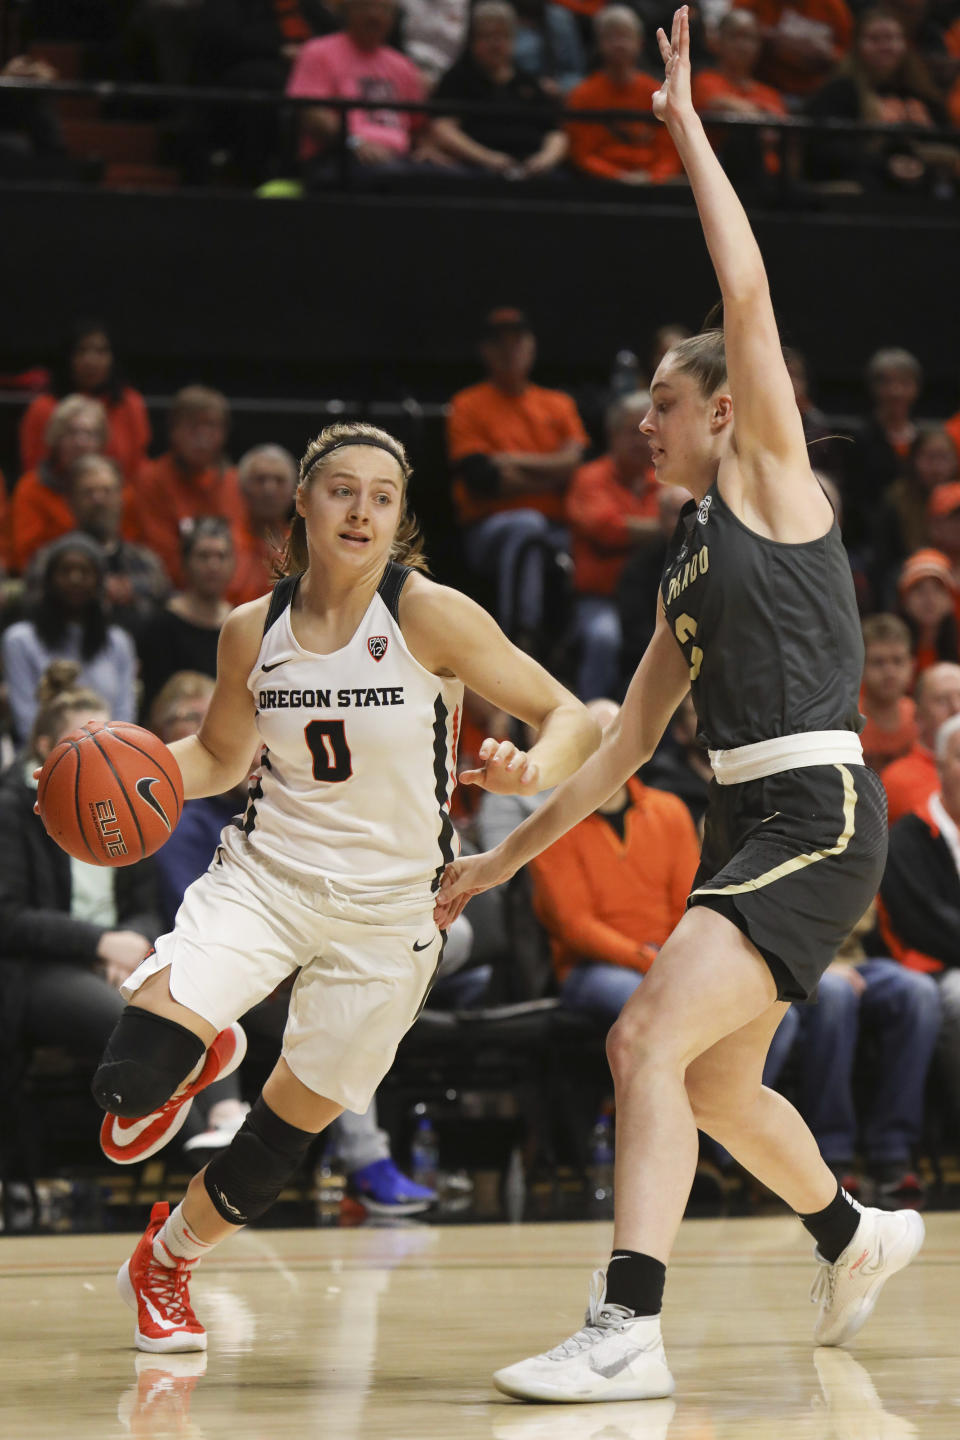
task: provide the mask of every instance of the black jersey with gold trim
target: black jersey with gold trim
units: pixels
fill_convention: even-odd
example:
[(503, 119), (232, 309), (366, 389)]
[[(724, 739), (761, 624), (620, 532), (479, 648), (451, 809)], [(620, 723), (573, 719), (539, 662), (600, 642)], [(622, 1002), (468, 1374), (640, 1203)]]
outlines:
[(777, 542), (753, 532), (732, 512), (715, 483), (701, 501), (685, 505), (665, 561), (661, 590), (667, 621), (688, 662), (701, 741), (711, 749), (726, 749), (791, 734), (823, 730), (861, 731), (864, 722), (857, 705), (863, 664), (863, 645), (850, 566), (836, 521), (824, 537), (798, 545)]

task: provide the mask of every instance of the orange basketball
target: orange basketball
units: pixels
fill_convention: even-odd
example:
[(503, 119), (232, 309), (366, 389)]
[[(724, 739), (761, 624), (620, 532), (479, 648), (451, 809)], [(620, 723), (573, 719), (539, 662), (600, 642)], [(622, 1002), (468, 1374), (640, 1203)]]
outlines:
[(127, 866), (157, 851), (169, 837), (180, 818), (183, 802), (183, 788), (180, 770), (168, 747), (152, 733), (131, 723), (91, 721), (63, 738), (47, 757), (39, 777), (38, 807), (47, 832), (70, 856), (90, 863), (107, 866)]

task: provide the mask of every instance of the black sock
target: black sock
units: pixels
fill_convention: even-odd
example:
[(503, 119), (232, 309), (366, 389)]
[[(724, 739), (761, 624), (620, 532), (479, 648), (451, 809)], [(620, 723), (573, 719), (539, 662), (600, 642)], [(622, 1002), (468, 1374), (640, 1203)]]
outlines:
[(798, 1216), (804, 1226), (813, 1237), (823, 1258), (832, 1264), (836, 1261), (852, 1240), (860, 1221), (861, 1212), (850, 1199), (846, 1192), (838, 1185), (837, 1195), (824, 1209), (813, 1214)]
[(666, 1268), (663, 1263), (648, 1255), (630, 1250), (617, 1249), (613, 1251), (607, 1271), (606, 1303), (621, 1305), (640, 1316), (657, 1316), (662, 1308)]

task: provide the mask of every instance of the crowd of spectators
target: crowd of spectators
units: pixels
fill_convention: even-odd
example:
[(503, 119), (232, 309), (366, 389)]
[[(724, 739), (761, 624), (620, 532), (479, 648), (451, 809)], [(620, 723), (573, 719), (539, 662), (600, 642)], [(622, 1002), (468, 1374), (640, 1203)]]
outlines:
[[(621, 187), (677, 184), (683, 180), (674, 147), (651, 113), (660, 70), (655, 33), (672, 9), (660, 0), (607, 4), (584, 0), (260, 0), (136, 0), (116, 7), (115, 32), (85, 46), (90, 78), (255, 90), (317, 103), (298, 107), (296, 119), (269, 107), (182, 107), (163, 122), (170, 158), (192, 179), (229, 160), (242, 180), (260, 183), (296, 172), (306, 186), (324, 188), (339, 182), (343, 141), (357, 182), (381, 186), (431, 176), (433, 183), (549, 180)], [(881, 6), (826, 0), (707, 0), (691, 7), (695, 104), (711, 120), (779, 121), (794, 116), (902, 129), (879, 138), (817, 131), (803, 141), (759, 125), (713, 126), (710, 132), (727, 168), (742, 187), (808, 181), (831, 190), (955, 196), (960, 178), (960, 142), (949, 136), (960, 120), (960, 21), (951, 0), (889, 0)], [(36, 93), (0, 96), (0, 175), (21, 179), (33, 161), (41, 177), (64, 151), (55, 110)], [(54, 79), (48, 64), (27, 54), (9, 61), (8, 74)], [(340, 113), (325, 100), (374, 102), (375, 108)], [(452, 107), (449, 114), (394, 108), (423, 101)], [(624, 111), (624, 118), (576, 120), (577, 111)]]
[[(81, 715), (141, 720), (169, 741), (199, 725), (212, 690), (219, 630), (232, 607), (268, 591), (290, 519), (299, 468), (293, 455), (266, 439), (232, 462), (229, 400), (216, 389), (193, 383), (171, 397), (161, 441), (153, 436), (142, 396), (123, 379), (103, 324), (79, 324), (46, 389), (25, 404), (20, 427), (20, 479), (1, 495), (0, 548), (5, 570), (0, 635), (6, 715), (0, 795), (9, 860), (0, 879), (0, 990), (17, 1055), (67, 1034), (61, 1013), (81, 1016), (70, 1045), (92, 1059), (118, 1008), (117, 985), (175, 913), (185, 887), (209, 862), (220, 827), (245, 806), (245, 790), (188, 804), (178, 831), (146, 871), (101, 872), (63, 857), (33, 813), (32, 769)], [(960, 1142), (960, 881), (960, 418), (923, 421), (923, 367), (913, 354), (887, 347), (866, 360), (861, 417), (836, 423), (817, 409), (804, 356), (787, 353), (812, 458), (841, 522), (863, 615), (865, 760), (881, 774), (890, 799), (891, 857), (877, 906), (823, 981), (819, 1008), (790, 1010), (772, 1047), (766, 1079), (792, 1085), (828, 1159), (849, 1189), (867, 1187), (890, 1205), (922, 1202), (916, 1165), (929, 1099)], [(605, 724), (612, 718), (653, 624), (662, 561), (687, 493), (657, 484), (642, 429), (650, 375), (634, 357), (620, 357), (608, 402), (586, 425), (571, 394), (536, 384), (537, 342), (529, 316), (503, 305), (485, 316), (478, 337), (478, 381), (450, 397), (446, 418), (449, 479), (463, 557), (462, 582), (490, 606), (515, 642), (554, 664)], [(695, 869), (711, 771), (688, 695), (645, 771), (532, 865), (521, 900), (551, 953), (555, 994), (606, 1028), (642, 978), (679, 915)], [(492, 973), (511, 960), (517, 893), (487, 897), (451, 940), (435, 1001), (463, 1008), (483, 1003)], [(370, 1204), (430, 1204), (399, 1172), (373, 1112), (347, 1120), (339, 1141)], [(492, 844), (538, 801), (470, 794), (459, 797), (453, 813), (467, 847)], [(202, 1111), (185, 1140), (198, 1151), (227, 1139), (244, 1112), (239, 1081)], [(462, 757), (510, 723), (470, 695), (462, 723)], [(284, 1014), (280, 996), (249, 1024), (278, 1041)], [(685, 331), (671, 324), (650, 339), (651, 366)], [(63, 983), (46, 1019), (46, 996)]]

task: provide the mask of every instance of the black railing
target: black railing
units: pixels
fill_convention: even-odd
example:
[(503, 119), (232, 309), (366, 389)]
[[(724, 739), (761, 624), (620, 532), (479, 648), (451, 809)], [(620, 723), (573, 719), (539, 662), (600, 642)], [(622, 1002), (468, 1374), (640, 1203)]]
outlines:
[[(339, 134), (327, 151), (340, 155), (340, 180), (348, 181), (352, 155), (348, 146), (350, 113), (358, 111), (406, 113), (427, 117), (486, 118), (529, 120), (532, 113), (548, 116), (551, 111), (504, 105), (491, 106), (482, 102), (366, 100), (358, 98), (291, 97), (271, 91), (222, 89), (199, 86), (129, 84), (107, 80), (39, 82), (30, 79), (0, 78), (0, 92), (32, 94), (52, 99), (84, 97), (109, 105), (176, 107), (265, 110), (294, 115), (305, 110), (321, 108), (339, 113)], [(795, 115), (736, 116), (710, 112), (702, 116), (712, 131), (775, 133), (782, 152), (788, 140), (828, 139), (905, 141), (915, 140), (960, 150), (960, 129), (887, 124)], [(587, 123), (644, 123), (654, 126), (659, 124), (649, 111), (620, 109), (570, 110), (558, 103), (554, 114), (556, 128)]]

